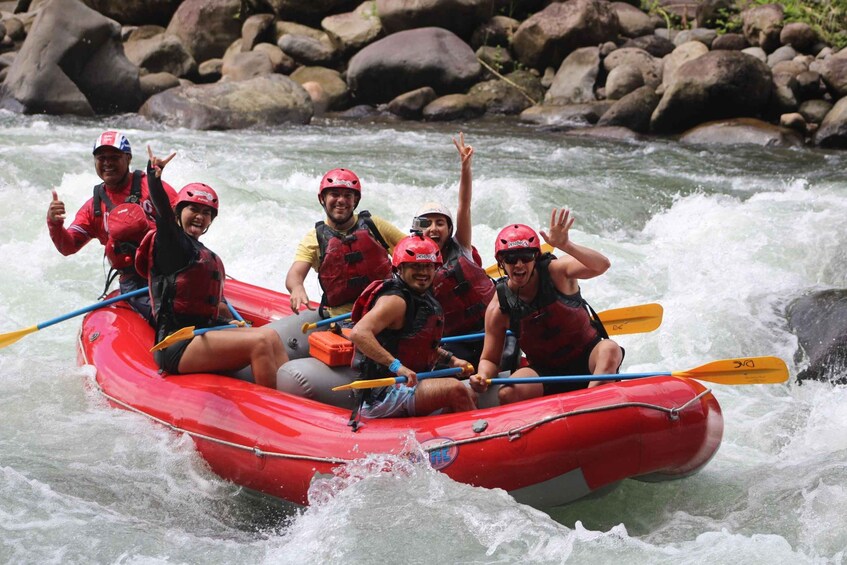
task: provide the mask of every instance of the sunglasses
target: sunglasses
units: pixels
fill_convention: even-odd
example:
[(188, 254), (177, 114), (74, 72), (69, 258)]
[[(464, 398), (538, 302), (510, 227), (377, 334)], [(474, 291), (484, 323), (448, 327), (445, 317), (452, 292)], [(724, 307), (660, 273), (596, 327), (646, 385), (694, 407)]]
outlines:
[(513, 265), (520, 261), (526, 264), (536, 259), (536, 252), (533, 250), (505, 253), (501, 256), (501, 260), (506, 264)]

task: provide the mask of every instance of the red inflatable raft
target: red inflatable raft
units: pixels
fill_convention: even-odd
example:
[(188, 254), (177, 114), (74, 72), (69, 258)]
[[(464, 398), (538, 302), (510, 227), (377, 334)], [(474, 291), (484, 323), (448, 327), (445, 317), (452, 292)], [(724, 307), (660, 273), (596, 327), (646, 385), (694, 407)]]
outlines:
[[(206, 373), (161, 377), (149, 351), (154, 339), (152, 329), (126, 305), (120, 303), (91, 312), (83, 320), (78, 346), (78, 362), (96, 367), (96, 386), (113, 405), (134, 411), (190, 436), (213, 471), (228, 481), (302, 505), (308, 504), (308, 490), (314, 477), (329, 474), (366, 454), (429, 455), (430, 465), (458, 481), (482, 487), (507, 489), (518, 501), (542, 508), (561, 505), (628, 478), (656, 481), (684, 477), (701, 469), (718, 449), (724, 429), (720, 407), (711, 392), (695, 380), (672, 377), (643, 378), (472, 412), (400, 419), (364, 420), (356, 432), (348, 424), (351, 412), (231, 378)], [(259, 325), (290, 314), (286, 295), (236, 281), (227, 281), (227, 298), (245, 318)], [(422, 448), (419, 453), (409, 453), (410, 437), (414, 437)]]

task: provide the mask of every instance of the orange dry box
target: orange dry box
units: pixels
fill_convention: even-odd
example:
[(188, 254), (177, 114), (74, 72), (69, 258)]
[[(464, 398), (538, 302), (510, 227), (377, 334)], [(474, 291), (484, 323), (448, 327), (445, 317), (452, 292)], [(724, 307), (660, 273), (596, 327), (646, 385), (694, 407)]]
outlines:
[[(349, 366), (352, 360), (353, 354), (353, 344), (345, 335), (341, 335), (333, 331), (318, 331), (309, 334), (308, 338), (311, 356), (319, 360), (332, 367), (341, 366)], [(350, 330), (344, 330), (345, 334)]]

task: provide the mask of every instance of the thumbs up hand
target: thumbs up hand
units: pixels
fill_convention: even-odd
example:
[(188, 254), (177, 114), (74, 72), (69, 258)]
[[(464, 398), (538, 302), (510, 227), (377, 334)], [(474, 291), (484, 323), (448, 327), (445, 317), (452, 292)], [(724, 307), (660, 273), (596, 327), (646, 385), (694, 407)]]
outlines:
[(60, 200), (55, 189), (52, 192), (52, 200), (49, 206), (47, 216), (49, 222), (56, 223), (63, 223), (66, 216), (65, 206), (63, 201)]

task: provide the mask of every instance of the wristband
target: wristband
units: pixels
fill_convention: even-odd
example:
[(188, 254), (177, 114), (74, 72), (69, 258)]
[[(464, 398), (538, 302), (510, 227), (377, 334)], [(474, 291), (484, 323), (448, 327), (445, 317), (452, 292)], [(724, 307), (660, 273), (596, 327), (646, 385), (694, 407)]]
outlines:
[(449, 362), (453, 359), (454, 355), (451, 351), (447, 350), (444, 350), (444, 354), (441, 356), (443, 362), (447, 363)]
[(388, 368), (391, 373), (397, 374), (402, 365), (402, 364), (399, 359), (395, 358), (391, 363)]

